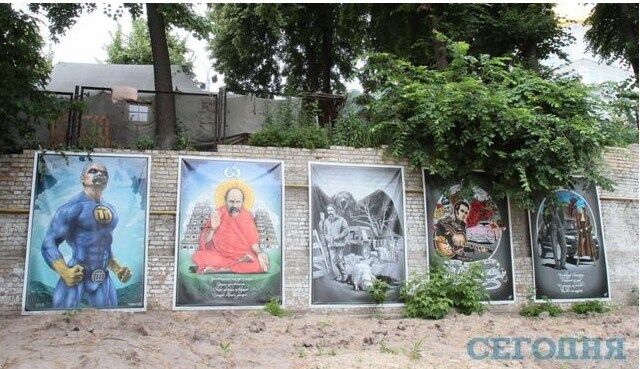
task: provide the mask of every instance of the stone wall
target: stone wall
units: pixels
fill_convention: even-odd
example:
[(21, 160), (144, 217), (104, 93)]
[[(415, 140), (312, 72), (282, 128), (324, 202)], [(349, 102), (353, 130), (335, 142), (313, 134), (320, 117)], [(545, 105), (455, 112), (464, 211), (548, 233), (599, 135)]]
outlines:
[[(337, 147), (325, 150), (314, 150), (279, 148), (263, 148), (244, 146), (220, 146), (218, 152), (144, 151), (152, 157), (148, 262), (148, 286), (147, 297), (148, 309), (171, 309), (173, 294), (173, 270), (178, 164), (179, 155), (237, 158), (283, 159), (285, 167), (285, 277), (284, 290), (286, 307), (293, 309), (309, 308), (308, 161), (317, 161), (365, 164), (407, 164), (384, 156), (380, 150)], [(632, 302), (632, 289), (637, 296), (638, 276), (638, 145), (633, 145), (628, 148), (612, 148), (607, 151), (606, 159), (610, 166), (611, 176), (618, 184), (613, 192), (600, 192), (602, 217), (606, 243), (612, 299), (616, 303)], [(0, 287), (0, 314), (14, 314), (20, 311), (23, 284), (34, 151), (26, 151), (22, 154), (0, 155)], [(425, 270), (427, 260), (423, 193), (420, 173), (405, 169), (407, 252), (409, 271)], [(533, 281), (528, 222), (526, 212), (512, 207), (511, 212), (513, 251), (517, 302), (524, 302)], [(136, 151), (99, 149), (99, 153), (141, 153)], [(491, 307), (500, 310), (516, 309), (516, 304)]]

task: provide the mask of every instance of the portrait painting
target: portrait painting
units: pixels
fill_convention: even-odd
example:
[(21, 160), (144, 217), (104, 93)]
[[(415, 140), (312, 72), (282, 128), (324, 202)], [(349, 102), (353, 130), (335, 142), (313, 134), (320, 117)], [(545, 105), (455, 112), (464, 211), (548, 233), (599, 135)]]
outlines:
[(174, 307), (178, 309), (201, 309), (221, 307), (255, 307), (263, 305), (271, 299), (282, 300), (283, 264), (283, 163), (279, 161), (223, 159), (182, 157), (179, 161), (179, 191), (176, 239), (175, 286)]
[(595, 185), (579, 182), (576, 188), (558, 190), (550, 195), (537, 197), (535, 209), (529, 213), (529, 221), (531, 229), (531, 241), (536, 300), (548, 299), (562, 301), (570, 301), (584, 299), (610, 299), (606, 257), (598, 194)]
[(404, 207), (404, 180), (402, 167), (324, 163), (309, 163), (311, 287), (311, 305), (366, 305), (374, 303), (368, 292), (376, 279), (386, 282), (390, 287), (385, 303), (399, 303), (399, 290), (406, 277), (406, 259)]
[(453, 274), (464, 272), (474, 264), (482, 265), (484, 272), (483, 285), (489, 297), (488, 302), (507, 303), (515, 301), (515, 285), (513, 279), (513, 267), (508, 199), (496, 196), (489, 181), (480, 173), (457, 183), (447, 183), (423, 170), (428, 258), (430, 267), (441, 267)]
[(149, 178), (150, 165), (148, 156), (138, 155), (95, 154), (40, 152), (35, 155), (24, 288), (23, 310), (25, 314), (47, 311), (85, 309), (83, 308), (142, 310), (146, 307), (145, 300)]

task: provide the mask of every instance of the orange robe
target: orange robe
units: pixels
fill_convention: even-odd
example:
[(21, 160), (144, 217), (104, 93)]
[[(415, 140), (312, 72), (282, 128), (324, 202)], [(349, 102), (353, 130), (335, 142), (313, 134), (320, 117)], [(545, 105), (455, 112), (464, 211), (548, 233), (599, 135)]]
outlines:
[[(259, 273), (263, 271), (259, 263), (257, 254), (253, 250), (252, 245), (257, 244), (259, 240), (258, 232), (252, 214), (243, 207), (237, 217), (231, 217), (226, 207), (223, 206), (217, 209), (221, 219), (220, 225), (209, 242), (205, 242), (206, 235), (211, 228), (210, 221), (207, 221), (199, 237), (199, 249), (192, 255), (192, 261), (196, 264), (198, 273), (203, 273), (208, 266), (215, 271), (229, 271), (235, 273)], [(240, 263), (239, 259), (248, 254), (253, 257), (253, 261)]]

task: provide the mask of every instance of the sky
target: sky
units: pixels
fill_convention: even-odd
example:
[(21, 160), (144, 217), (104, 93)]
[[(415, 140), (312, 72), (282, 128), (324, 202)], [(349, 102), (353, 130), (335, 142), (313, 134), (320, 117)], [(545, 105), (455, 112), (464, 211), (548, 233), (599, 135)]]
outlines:
[[(115, 33), (119, 22), (125, 35), (131, 31), (131, 17), (126, 10), (117, 23), (102, 12), (104, 4), (99, 4), (97, 10), (92, 13), (83, 15), (77, 19), (77, 23), (62, 36), (59, 43), (54, 43), (49, 40), (49, 35), (46, 18), (40, 16), (36, 16), (41, 20), (40, 25), (41, 33), (48, 44), (44, 52), (52, 52), (54, 66), (57, 62), (102, 63), (107, 57), (105, 46), (111, 41), (111, 34)], [(205, 83), (208, 91), (217, 91), (224, 83), (224, 76), (216, 72), (212, 67), (212, 62), (209, 58), (206, 41), (198, 40), (185, 31), (178, 29), (173, 31), (182, 37), (187, 37), (187, 46), (193, 51), (194, 63), (194, 71), (198, 82)], [(560, 16), (565, 17), (568, 21), (581, 22), (588, 16), (593, 4), (570, 2), (558, 3), (555, 10)], [(585, 52), (585, 43), (579, 39), (569, 47), (570, 60), (575, 60), (585, 56), (593, 60), (598, 59)], [(202, 15), (206, 14), (206, 4), (194, 4), (195, 11)], [(353, 81), (346, 84), (348, 90), (353, 88), (360, 89), (358, 82)], [(15, 8), (27, 11), (27, 3), (14, 3)], [(217, 83), (211, 83), (211, 78), (217, 75)], [(561, 61), (552, 59), (551, 63), (555, 65)], [(112, 9), (120, 3), (111, 3)]]

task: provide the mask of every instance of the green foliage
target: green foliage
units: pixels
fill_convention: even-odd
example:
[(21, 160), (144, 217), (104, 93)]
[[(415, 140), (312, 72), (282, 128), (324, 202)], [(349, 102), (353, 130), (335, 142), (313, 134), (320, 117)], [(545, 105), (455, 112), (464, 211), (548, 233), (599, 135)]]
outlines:
[(578, 314), (597, 313), (604, 313), (610, 310), (608, 306), (601, 301), (597, 300), (588, 300), (590, 301), (577, 302), (572, 304), (571, 309), (574, 313)]
[(149, 137), (143, 136), (139, 137), (138, 137), (135, 143), (134, 148), (137, 150), (151, 150), (156, 148), (156, 143), (154, 139)]
[(440, 319), (446, 316), (452, 306), (462, 313), (468, 315), (474, 312), (480, 314), (487, 308), (481, 302), (489, 297), (482, 284), (484, 273), (481, 265), (475, 263), (469, 268), (454, 274), (448, 272), (442, 267), (432, 268), (429, 274), (413, 274), (401, 289), (400, 295), (405, 304), (404, 315), (411, 318)]
[(605, 60), (610, 62), (618, 60), (632, 66), (637, 80), (638, 77), (638, 29), (639, 25), (638, 16), (639, 7), (638, 3), (620, 4), (596, 4), (593, 9), (590, 15), (585, 21), (585, 25), (590, 26), (585, 35), (589, 49), (600, 56)]
[(459, 312), (466, 315), (470, 315), (474, 313), (482, 314), (486, 309), (485, 305), (481, 303), (489, 298), (488, 294), (480, 281), (484, 281), (484, 270), (482, 265), (478, 263), (474, 263), (466, 270), (451, 277), (451, 286), (447, 292), (447, 296), (453, 301), (453, 306)]
[[(124, 35), (119, 24), (116, 33), (111, 35), (112, 41), (106, 46), (107, 56), (106, 63), (117, 64), (153, 64), (153, 58), (149, 33), (149, 30), (144, 19), (139, 18), (132, 21), (132, 30), (130, 34)], [(177, 35), (169, 33), (167, 36), (167, 40), (170, 62), (173, 65), (177, 65), (181, 66), (184, 72), (192, 78), (195, 76), (193, 72), (193, 60), (192, 52), (186, 45), (186, 38), (179, 38)]]
[(253, 134), (249, 141), (249, 145), (260, 146), (290, 147), (312, 149), (329, 147), (329, 138), (326, 130), (318, 125), (315, 121), (317, 114), (317, 104), (311, 104), (305, 108), (297, 109), (293, 101), (290, 99), (279, 104), (275, 112), (269, 112), (266, 117), (265, 124), (261, 130)]
[(549, 316), (554, 317), (558, 316), (562, 313), (562, 309), (556, 304), (547, 298), (545, 298), (543, 303), (534, 303), (531, 298), (528, 303), (523, 306), (519, 313), (521, 316), (530, 317), (537, 317), (543, 312), (548, 312)]
[(39, 32), (36, 20), (22, 12), (12, 9), (12, 4), (0, 4), (0, 53), (2, 57), (0, 61), (0, 152), (16, 152), (27, 147), (37, 147), (38, 143), (35, 137), (34, 132), (36, 121), (41, 119), (45, 122), (55, 119), (64, 106), (64, 102), (43, 91), (52, 66), (40, 52), (44, 44)]
[(270, 93), (283, 93), (286, 81), (287, 91), (330, 92), (344, 92), (343, 80), (348, 80), (354, 73), (354, 63), (363, 48), (365, 17), (358, 4), (319, 4), (215, 4), (209, 16), (214, 25), (213, 38), (209, 45), (216, 69), (225, 75), (225, 82), (230, 90), (238, 92), (251, 91), (266, 95)]
[(354, 147), (358, 148), (365, 147), (372, 147), (377, 146), (372, 129), (372, 125), (360, 117), (358, 113), (354, 112), (346, 112), (348, 113), (343, 113), (336, 119), (331, 140), (333, 145)]
[(597, 93), (602, 98), (598, 100), (598, 110), (600, 117), (605, 123), (602, 128), (604, 133), (607, 138), (606, 144), (609, 146), (625, 146), (629, 144), (638, 142), (638, 83), (630, 79), (620, 82), (607, 82), (597, 86)]
[(376, 278), (368, 292), (372, 299), (378, 304), (382, 304), (386, 300), (387, 294), (390, 289), (390, 285), (386, 281), (382, 279)]
[(290, 316), (290, 312), (282, 307), (279, 300), (275, 298), (270, 298), (267, 302), (264, 307), (264, 311), (273, 316), (280, 317)]
[(407, 355), (411, 361), (416, 361), (422, 358), (423, 357), (421, 351), (423, 343), (427, 336), (426, 336), (413, 343), (408, 351)]
[(571, 36), (559, 25), (559, 17), (554, 13), (552, 4), (433, 4), (369, 4), (370, 23), (368, 28), (369, 40), (368, 50), (393, 54), (414, 64), (432, 68), (436, 66), (438, 41), (446, 43), (445, 35), (450, 39), (467, 42), (473, 54), (488, 54), (494, 56), (513, 55), (519, 60), (528, 62), (532, 59), (543, 59), (552, 54), (564, 57), (561, 48), (571, 41)]
[(408, 158), (413, 166), (426, 168), (431, 174), (438, 175), (449, 181), (456, 181), (469, 176), (477, 170), (484, 170), (498, 193), (508, 194), (517, 204), (530, 206), (535, 192), (547, 193), (561, 187), (572, 187), (575, 179), (573, 175), (580, 174), (606, 188), (611, 188), (611, 181), (603, 175), (602, 153), (607, 140), (602, 128), (606, 123), (593, 112), (595, 96), (592, 89), (575, 79), (561, 78), (544, 79), (534, 72), (509, 63), (508, 58), (494, 58), (484, 55), (477, 57), (467, 55), (468, 44), (456, 43), (450, 48), (453, 58), (448, 68), (440, 72), (417, 66), (385, 54), (377, 54), (370, 57), (363, 71), (364, 87), (373, 93), (367, 108), (374, 125), (373, 130), (380, 141), (389, 145), (389, 152), (395, 156)]

